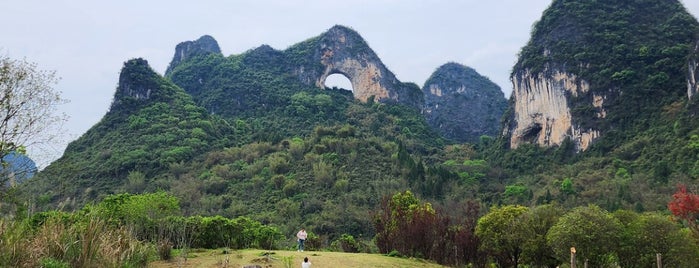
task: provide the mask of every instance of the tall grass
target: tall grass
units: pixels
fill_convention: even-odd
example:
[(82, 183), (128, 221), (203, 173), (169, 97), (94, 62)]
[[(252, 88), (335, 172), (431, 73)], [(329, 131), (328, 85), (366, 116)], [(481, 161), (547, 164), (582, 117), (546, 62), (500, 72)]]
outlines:
[(113, 227), (97, 217), (85, 216), (81, 220), (70, 223), (60, 219), (50, 218), (39, 226), (32, 226), (28, 221), (18, 222), (0, 219), (0, 267), (40, 267), (50, 262), (55, 267), (69, 266), (74, 267), (145, 267), (152, 256), (156, 256), (154, 246), (138, 241), (130, 231), (123, 227)]
[(5, 266), (10, 267), (14, 266), (19, 267), (29, 267), (33, 263), (26, 263), (29, 258), (30, 253), (27, 249), (29, 248), (28, 241), (26, 238), (28, 232), (24, 226), (13, 221), (0, 219), (0, 266)]

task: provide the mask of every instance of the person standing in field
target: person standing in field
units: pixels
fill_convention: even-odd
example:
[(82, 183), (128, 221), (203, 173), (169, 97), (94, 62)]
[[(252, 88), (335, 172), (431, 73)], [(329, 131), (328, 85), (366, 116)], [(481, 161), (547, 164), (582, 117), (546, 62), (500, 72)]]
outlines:
[(296, 234), (298, 243), (298, 247), (297, 251), (303, 252), (304, 250), (304, 244), (307, 237), (307, 234), (304, 228), (300, 228), (302, 229)]

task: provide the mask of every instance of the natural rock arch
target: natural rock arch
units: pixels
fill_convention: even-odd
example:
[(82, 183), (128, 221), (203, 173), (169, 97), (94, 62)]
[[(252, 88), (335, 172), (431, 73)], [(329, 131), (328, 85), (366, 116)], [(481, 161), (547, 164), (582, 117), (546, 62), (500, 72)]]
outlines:
[(392, 101), (407, 104), (414, 107), (421, 108), (423, 101), (422, 93), (417, 85), (401, 82), (386, 67), (358, 33), (344, 26), (334, 26), (323, 34), (291, 48), (287, 52), (291, 54), (298, 53), (307, 53), (303, 62), (295, 68), (294, 72), (302, 82), (326, 89), (325, 81), (331, 74), (340, 74), (348, 78), (352, 86), (354, 98), (364, 102), (373, 99), (379, 101)]
[(322, 82), (325, 88), (329, 88), (334, 87), (340, 88), (353, 92), (354, 86), (353, 86), (351, 81), (346, 74), (344, 74), (341, 72), (337, 72), (333, 73), (330, 73)]
[(391, 98), (392, 80), (396, 80), (394, 76), (387, 70), (378, 57), (368, 46), (362, 38), (355, 32), (345, 27), (335, 26), (323, 35), (318, 45), (319, 53), (313, 53), (321, 58), (319, 59), (323, 69), (314, 84), (320, 88), (325, 88), (325, 81), (327, 77), (333, 74), (341, 74), (348, 78), (353, 88), (353, 93), (356, 99), (365, 102), (372, 96), (378, 100)]

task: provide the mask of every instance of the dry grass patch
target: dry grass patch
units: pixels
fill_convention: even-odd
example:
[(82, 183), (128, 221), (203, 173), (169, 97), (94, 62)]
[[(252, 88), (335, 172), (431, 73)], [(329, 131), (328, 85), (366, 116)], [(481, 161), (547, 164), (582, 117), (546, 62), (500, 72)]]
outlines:
[(160, 268), (189, 267), (222, 267), (239, 268), (248, 265), (258, 265), (264, 268), (285, 268), (290, 267), (294, 268), (299, 267), (304, 257), (308, 257), (312, 263), (314, 268), (327, 267), (362, 267), (385, 268), (429, 268), (446, 267), (441, 265), (435, 264), (424, 260), (390, 257), (377, 254), (329, 252), (316, 252), (276, 251), (254, 250), (251, 249), (247, 250), (239, 250), (224, 254), (222, 250), (213, 250), (193, 252), (189, 253), (185, 263), (179, 255), (169, 261), (158, 261), (150, 263), (149, 267)]

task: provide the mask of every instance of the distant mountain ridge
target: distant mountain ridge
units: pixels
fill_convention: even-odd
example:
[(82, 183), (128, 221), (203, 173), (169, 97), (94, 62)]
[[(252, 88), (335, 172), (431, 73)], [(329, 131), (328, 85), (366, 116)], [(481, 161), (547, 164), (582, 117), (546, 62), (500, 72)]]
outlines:
[[(507, 204), (534, 205), (556, 203), (568, 208), (591, 202), (609, 210), (663, 211), (677, 183), (692, 184), (699, 175), (699, 101), (691, 97), (696, 80), (699, 32), (696, 20), (676, 1), (611, 1), (555, 0), (533, 28), (531, 40), (524, 46), (512, 71), (513, 93), (507, 104), (497, 86), (471, 68), (452, 62), (439, 67), (421, 89), (415, 84), (398, 81), (357, 32), (341, 25), (280, 51), (265, 44), (237, 55), (223, 56), (214, 38), (206, 36), (179, 44), (164, 78), (153, 71), (142, 58), (126, 61), (111, 106), (102, 120), (69, 146), (63, 156), (21, 187), (41, 205), (74, 208), (113, 193), (166, 191), (179, 198), (185, 213), (200, 215), (245, 216), (282, 227), (284, 233), (292, 233), (299, 225), (336, 239), (341, 234), (372, 235), (372, 219), (366, 215), (378, 207), (382, 198), (406, 189), (446, 210), (456, 211), (465, 201), (484, 206)], [(324, 88), (324, 79), (337, 72), (352, 81), (353, 91)]]
[[(179, 43), (163, 78), (155, 73), (144, 59), (133, 59), (124, 63), (112, 104), (102, 120), (78, 139), (70, 143), (63, 156), (45, 169), (42, 178), (51, 178), (61, 181), (59, 186), (45, 189), (53, 202), (70, 202), (76, 205), (112, 192), (153, 190), (159, 187), (170, 188), (180, 173), (172, 170), (173, 166), (190, 165), (228, 148), (263, 142), (280, 143), (291, 137), (307, 137), (326, 132), (356, 133), (357, 129), (363, 129), (365, 135), (409, 142), (411, 150), (426, 151), (445, 142), (419, 113), (425, 103), (423, 94), (417, 85), (398, 81), (356, 31), (343, 26), (334, 26), (324, 33), (294, 45), (282, 51), (263, 45), (238, 55), (223, 56), (215, 38), (205, 35), (196, 40)], [(492, 120), (465, 125), (450, 131), (448, 138), (456, 140), (475, 140), (482, 135), (492, 135), (496, 122)], [(449, 121), (449, 114), (460, 114), (469, 107), (456, 104), (464, 99), (451, 95), (431, 96), (430, 100), (459, 109), (440, 111), (439, 119)], [(340, 73), (352, 81), (354, 91), (324, 89), (324, 78), (333, 73)], [(480, 79), (473, 69), (467, 69), (470, 76), (460, 78), (459, 82), (468, 84), (469, 78)], [(491, 96), (499, 101), (505, 101), (501, 94)], [(440, 78), (435, 76), (430, 80), (441, 85)], [(325, 145), (310, 152), (324, 152)], [(468, 92), (476, 89), (473, 82)], [(464, 138), (459, 135), (474, 136)]]
[[(173, 59), (168, 68), (166, 75), (201, 102), (208, 110), (226, 114), (236, 114), (244, 111), (223, 112), (220, 106), (229, 106), (225, 99), (234, 99), (234, 106), (240, 105), (243, 110), (257, 109), (260, 105), (251, 103), (241, 98), (254, 93), (245, 88), (241, 94), (230, 95), (235, 89), (221, 90), (218, 85), (214, 91), (202, 92), (201, 89), (205, 83), (227, 83), (209, 79), (214, 74), (218, 77), (243, 77), (235, 73), (238, 68), (224, 69), (224, 65), (231, 67), (238, 64), (249, 65), (254, 69), (270, 71), (278, 77), (290, 78), (295, 76), (303, 85), (324, 88), (325, 80), (331, 74), (340, 74), (348, 78), (352, 84), (354, 98), (365, 103), (369, 100), (398, 103), (421, 110), (425, 104), (425, 94), (415, 83), (403, 83), (396, 79), (394, 74), (386, 67), (358, 33), (348, 27), (336, 25), (320, 35), (294, 45), (282, 51), (263, 45), (240, 55), (234, 55), (224, 60), (216, 42), (211, 36), (204, 36), (194, 41), (188, 41), (178, 44)], [(438, 117), (442, 125), (459, 125), (449, 128), (447, 138), (457, 141), (476, 141), (482, 135), (495, 136), (500, 124), (498, 120), (505, 108), (503, 104), (506, 100), (502, 94), (497, 94), (500, 89), (495, 84), (482, 82), (482, 77), (469, 67), (470, 73), (458, 79), (463, 83), (468, 84), (470, 93), (481, 89), (495, 94), (480, 94), (478, 99), (465, 103), (454, 94), (442, 95), (430, 95), (430, 102), (437, 102), (454, 106), (448, 110), (440, 110)], [(208, 57), (217, 58), (216, 63), (220, 66), (212, 68), (212, 64), (179, 67), (183, 62), (196, 57), (203, 58)], [(478, 106), (480, 101), (499, 104), (489, 108), (483, 116), (469, 114), (482, 108)], [(441, 76), (433, 76), (430, 82), (439, 84)], [(468, 122), (464, 122), (464, 117), (469, 117)], [(454, 110), (457, 105), (460, 110)]]
[(460, 142), (478, 143), (480, 136), (485, 135), (495, 137), (500, 134), (500, 120), (507, 106), (507, 102), (499, 86), (477, 73), (474, 69), (452, 62), (440, 66), (428, 79), (422, 89), (425, 99), (424, 111), (427, 122), (447, 138)]
[(11, 185), (20, 184), (29, 179), (33, 177), (38, 171), (37, 167), (34, 161), (27, 156), (13, 152), (4, 157), (3, 161), (7, 166), (0, 166), (0, 174), (5, 177), (9, 178), (6, 184)]

